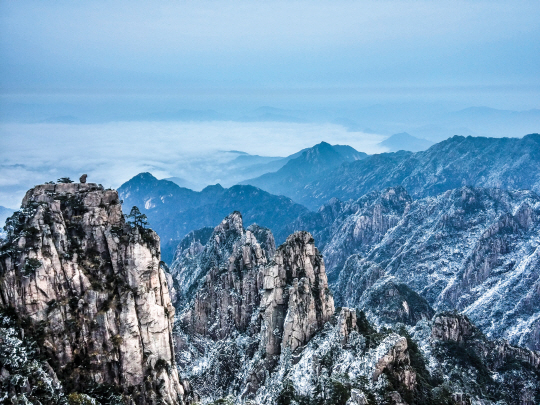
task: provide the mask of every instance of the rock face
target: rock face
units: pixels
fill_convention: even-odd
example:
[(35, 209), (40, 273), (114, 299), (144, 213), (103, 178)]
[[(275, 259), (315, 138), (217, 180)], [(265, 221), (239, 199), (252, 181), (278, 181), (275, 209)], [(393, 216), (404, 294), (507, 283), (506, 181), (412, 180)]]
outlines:
[(237, 392), (242, 397), (251, 397), (264, 383), (267, 374), (275, 368), (283, 351), (293, 352), (304, 346), (317, 331), (321, 329), (334, 313), (333, 299), (329, 292), (323, 258), (315, 247), (313, 237), (307, 232), (294, 233), (276, 250), (272, 234), (269, 230), (253, 225), (244, 230), (240, 213), (234, 212), (223, 220), (214, 230), (204, 248), (192, 257), (180, 254), (171, 268), (171, 276), (180, 282), (185, 298), (176, 304), (179, 315), (177, 342), (179, 363), (186, 370), (195, 390), (202, 398), (217, 398)]
[(462, 343), (474, 337), (479, 332), (466, 317), (455, 314), (440, 314), (433, 320), (431, 339), (441, 341)]
[(240, 212), (233, 212), (214, 229), (204, 247), (186, 250), (187, 240), (180, 244), (175, 261), (171, 267), (171, 274), (182, 293), (182, 298), (175, 303), (178, 310), (178, 320), (176, 337), (178, 362), (186, 372), (198, 395), (204, 398), (218, 398), (242, 389), (249, 372), (243, 369), (253, 357), (259, 345), (261, 324), (259, 313), (263, 280), (263, 269), (273, 257), (276, 251), (272, 233), (266, 229), (253, 224), (245, 230)]
[(192, 306), (182, 314), (181, 319), (186, 325), (186, 333), (207, 336), (214, 340), (219, 340), (231, 335), (235, 332), (243, 333), (250, 329), (251, 334), (258, 332), (259, 326), (258, 319), (253, 316), (258, 309), (260, 301), (259, 291), (262, 285), (260, 271), (267, 262), (266, 252), (262, 249), (254, 235), (249, 229), (244, 231), (242, 227), (241, 216), (237, 212), (224, 220), (215, 230), (212, 238), (214, 243), (219, 244), (221, 238), (230, 229), (230, 225), (237, 225), (240, 237), (233, 246), (229, 257), (220, 265), (212, 266), (206, 273), (201, 275), (202, 281), (194, 297)]
[[(512, 344), (524, 346), (536, 350), (540, 349), (540, 326), (537, 307), (540, 302), (540, 243), (538, 236), (540, 229), (540, 197), (531, 191), (509, 191), (464, 187), (438, 195), (414, 201), (377, 242), (369, 246), (359, 245), (363, 252), (349, 257), (342, 268), (334, 270), (339, 275), (333, 283), (337, 305), (355, 306), (364, 301), (363, 293), (383, 275), (395, 277), (396, 282), (406, 284), (425, 299), (436, 310), (456, 309), (465, 313), (490, 337), (508, 339)], [(346, 236), (335, 248), (348, 253), (355, 244), (353, 236)], [(335, 226), (348, 222), (342, 220)]]
[(83, 393), (106, 386), (137, 404), (183, 403), (184, 390), (179, 380), (174, 360), (172, 338), (172, 323), (174, 309), (170, 301), (165, 275), (160, 266), (159, 238), (153, 231), (128, 224), (124, 220), (117, 192), (92, 183), (82, 184), (37, 185), (26, 194), (21, 209), (7, 221), (7, 242), (1, 246), (0, 267), (1, 306), (13, 310), (22, 321), (26, 332), (36, 337), (40, 348), (50, 359), (50, 364), (66, 388)]
[[(248, 228), (249, 234), (244, 230), (242, 215), (236, 211), (224, 219), (215, 229), (204, 228), (190, 233), (178, 246), (174, 261), (170, 269), (175, 285), (184, 301), (179, 305), (183, 307), (187, 303), (192, 301), (193, 295), (205, 282), (205, 278), (210, 271), (220, 269), (237, 266), (244, 266), (238, 262), (243, 260), (242, 256), (244, 249), (249, 250), (252, 243), (257, 243), (260, 249), (255, 255), (263, 253), (264, 257), (255, 258), (253, 263), (245, 262), (247, 266), (255, 265), (256, 267), (262, 264), (263, 260), (268, 260), (275, 253), (275, 243), (271, 232), (265, 228), (253, 225)], [(257, 240), (256, 235), (261, 239), (260, 245)], [(248, 252), (245, 260), (250, 260)], [(239, 274), (244, 274), (239, 269)], [(205, 241), (204, 247), (201, 241)]]
[(328, 284), (322, 257), (314, 245), (313, 237), (308, 232), (299, 232), (290, 236), (278, 249), (273, 262), (263, 270), (263, 287), (264, 291), (260, 309), (263, 313), (263, 331), (262, 342), (265, 346), (267, 355), (276, 355), (281, 353), (282, 349), (287, 348), (294, 350), (298, 347), (305, 345), (318, 329), (324, 325), (334, 313), (334, 306), (333, 299), (328, 288)]
[(324, 256), (329, 278), (334, 281), (338, 275), (338, 271), (344, 264), (347, 258), (354, 254), (365, 255), (371, 248), (382, 240), (388, 230), (396, 226), (404, 214), (410, 207), (412, 199), (403, 187), (392, 187), (382, 191), (376, 191), (369, 193), (354, 201), (342, 202), (335, 198), (320, 208), (316, 213), (308, 213), (301, 216), (288, 227), (286, 231), (309, 230), (317, 240)]
[(452, 398), (458, 403), (472, 403), (474, 399), (485, 397), (488, 392), (490, 400), (494, 402), (499, 401), (510, 404), (536, 404), (540, 399), (540, 354), (527, 349), (512, 346), (505, 340), (490, 341), (470, 321), (466, 316), (456, 313), (445, 312), (436, 315), (431, 324), (431, 333), (427, 334), (423, 346), (428, 349), (427, 354), (433, 367), (432, 372), (439, 375), (447, 386), (451, 388), (453, 393)]

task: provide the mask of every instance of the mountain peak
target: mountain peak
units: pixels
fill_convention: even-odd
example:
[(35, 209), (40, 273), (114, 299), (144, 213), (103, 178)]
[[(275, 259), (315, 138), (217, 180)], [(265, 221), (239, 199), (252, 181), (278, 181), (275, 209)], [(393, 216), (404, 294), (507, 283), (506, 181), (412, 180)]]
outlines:
[(379, 143), (379, 146), (385, 147), (391, 152), (395, 152), (401, 150), (403, 150), (415, 152), (425, 150), (432, 146), (433, 142), (420, 138), (415, 137), (405, 132), (401, 132), (403, 133), (398, 133), (391, 136), (385, 140)]
[(202, 193), (214, 192), (219, 191), (225, 190), (223, 186), (219, 183), (214, 184), (216, 185), (209, 185), (204, 188), (201, 192)]
[(139, 179), (137, 180), (148, 181), (155, 181), (159, 180), (155, 177), (149, 172), (142, 172), (132, 178), (132, 180)]

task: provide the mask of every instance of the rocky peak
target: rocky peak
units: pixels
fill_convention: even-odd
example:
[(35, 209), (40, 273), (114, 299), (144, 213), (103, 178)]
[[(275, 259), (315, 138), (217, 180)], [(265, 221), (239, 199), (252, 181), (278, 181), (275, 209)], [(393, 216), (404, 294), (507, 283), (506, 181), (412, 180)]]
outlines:
[[(201, 275), (192, 299), (188, 299), (181, 317), (187, 331), (217, 340), (231, 335), (235, 331), (244, 332), (249, 328), (254, 332), (259, 330), (258, 318), (253, 316), (259, 306), (261, 282), (260, 272), (263, 266), (267, 264), (268, 256), (275, 251), (273, 236), (269, 230), (255, 225), (247, 230), (243, 229), (241, 213), (235, 212), (229, 216), (216, 227), (206, 246), (199, 256), (200, 260), (197, 268)], [(255, 235), (263, 239), (263, 245), (270, 253), (261, 247)], [(187, 273), (193, 270), (189, 265), (181, 271)]]
[(263, 296), (261, 302), (261, 309), (263, 316), (262, 342), (268, 355), (276, 355), (286, 348), (293, 350), (305, 344), (314, 334), (334, 314), (334, 306), (333, 299), (328, 288), (328, 284), (322, 256), (315, 247), (313, 238), (308, 232), (297, 232), (287, 238), (286, 242), (278, 248), (273, 262), (263, 269)]
[[(189, 235), (180, 243), (179, 248), (183, 250), (184, 246), (191, 246), (193, 250), (194, 255), (187, 255), (177, 252), (175, 260), (171, 266), (170, 272), (175, 280), (175, 284), (185, 299), (190, 300), (193, 293), (197, 290), (199, 283), (212, 268), (219, 268), (225, 266), (231, 255), (237, 246), (242, 243), (241, 240), (245, 235), (241, 213), (235, 211), (224, 219), (217, 227), (215, 227), (203, 248), (195, 241), (193, 247), (191, 243)], [(196, 232), (203, 233), (201, 230)]]
[(432, 333), (431, 337), (433, 340), (459, 342), (464, 342), (470, 339), (479, 333), (478, 329), (470, 322), (466, 316), (455, 313), (443, 313), (437, 315), (433, 320)]
[(235, 211), (224, 219), (214, 230), (212, 238), (218, 245), (223, 241), (229, 240), (233, 237), (242, 235), (243, 231), (243, 223), (241, 213), (237, 211)]
[(260, 245), (264, 252), (266, 256), (268, 262), (272, 260), (276, 252), (275, 241), (274, 237), (272, 233), (268, 228), (262, 227), (256, 224), (251, 224), (247, 229), (253, 235)]
[(174, 313), (163, 271), (159, 265), (160, 259), (159, 238), (153, 231), (125, 223), (117, 192), (92, 183), (82, 183), (38, 185), (26, 193), (21, 209), (7, 221), (8, 237), (0, 252), (0, 307), (13, 309), (28, 333), (38, 338), (39, 349), (48, 357), (53, 370), (64, 384), (84, 393), (103, 385), (110, 387), (115, 393), (126, 395), (135, 404), (182, 403), (184, 394), (174, 362), (172, 339), (172, 320)]

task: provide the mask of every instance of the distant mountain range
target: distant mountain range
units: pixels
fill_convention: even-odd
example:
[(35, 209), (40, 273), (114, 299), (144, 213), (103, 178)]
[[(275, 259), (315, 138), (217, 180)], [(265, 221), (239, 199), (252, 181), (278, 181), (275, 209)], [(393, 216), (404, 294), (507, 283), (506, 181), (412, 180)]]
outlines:
[[(152, 103), (138, 110), (116, 111), (100, 108), (88, 108), (88, 100), (80, 103), (71, 101), (68, 114), (65, 110), (57, 111), (49, 105), (46, 109), (38, 103), (33, 105), (14, 103), (8, 103), (0, 119), (5, 120), (25, 122), (60, 123), (91, 123), (123, 120), (208, 122), (215, 121), (312, 123), (332, 123), (343, 126), (352, 131), (359, 131), (383, 134), (391, 134), (404, 131), (432, 141), (439, 141), (455, 134), (478, 136), (489, 136), (500, 137), (537, 131), (540, 123), (540, 109), (517, 111), (496, 109), (483, 106), (476, 106), (456, 110), (455, 106), (443, 103), (390, 103), (378, 104), (362, 107), (337, 108), (332, 110), (313, 108), (305, 110), (280, 108), (269, 106), (263, 106), (253, 109), (238, 108), (228, 111), (217, 108), (202, 110), (171, 107), (169, 102), (160, 106)], [(147, 101), (140, 100), (143, 104)]]
[(240, 184), (249, 184), (265, 190), (274, 194), (290, 196), (294, 200), (298, 199), (299, 190), (307, 184), (322, 178), (330, 171), (340, 166), (344, 163), (357, 161), (367, 158), (367, 154), (360, 152), (349, 146), (341, 145), (331, 145), (325, 142), (321, 142), (313, 147), (303, 151), (298, 157), (290, 160), (276, 172), (268, 173), (253, 179), (244, 181)]
[[(510, 189), (529, 189), (540, 193), (540, 134), (531, 134), (521, 138), (481, 138), (455, 136), (432, 146), (428, 150), (414, 153), (403, 151), (373, 155), (350, 162), (337, 163), (337, 159), (328, 158), (329, 163), (324, 170), (317, 169), (321, 164), (317, 154), (306, 154), (302, 162), (292, 161), (277, 172), (242, 182), (246, 184), (251, 184), (273, 193), (287, 196), (311, 209), (315, 209), (335, 196), (342, 200), (355, 199), (373, 190), (381, 190), (387, 187), (402, 185), (412, 196), (419, 197), (437, 194), (466, 185)], [(301, 163), (306, 172), (311, 167), (317, 168), (307, 175), (297, 175), (302, 171), (295, 166)]]
[(437, 195), (448, 190), (468, 186), (510, 189), (529, 189), (540, 193), (540, 135), (533, 134), (520, 138), (478, 138), (457, 136), (432, 146), (428, 150), (414, 153), (403, 151), (369, 156), (348, 146), (332, 145), (324, 142), (285, 158), (272, 158), (240, 154), (235, 160), (264, 170), (271, 170), (283, 164), (279, 169), (227, 189), (219, 185), (209, 186), (199, 192), (181, 187), (171, 181), (157, 179), (148, 173), (141, 173), (120, 187), (119, 192), (125, 202), (124, 209), (128, 210), (136, 204), (148, 217), (151, 225), (162, 238), (164, 258), (170, 263), (176, 243), (190, 231), (207, 226), (214, 226), (226, 215), (235, 210), (241, 211), (247, 224), (255, 223), (272, 229), (278, 242), (283, 241), (291, 230), (291, 224), (300, 214), (307, 214), (308, 209), (315, 210), (333, 198), (343, 201), (360, 198), (370, 192), (401, 185), (412, 198)]

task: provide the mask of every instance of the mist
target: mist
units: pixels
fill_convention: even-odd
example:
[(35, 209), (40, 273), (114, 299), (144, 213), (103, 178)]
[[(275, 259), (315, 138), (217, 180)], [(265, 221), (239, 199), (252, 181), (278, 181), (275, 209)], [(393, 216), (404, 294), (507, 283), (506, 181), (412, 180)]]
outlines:
[(100, 183), (107, 187), (117, 187), (138, 173), (147, 171), (159, 178), (176, 177), (185, 178), (199, 189), (207, 185), (219, 183), (228, 187), (227, 178), (220, 178), (221, 166), (239, 155), (236, 151), (265, 156), (286, 156), (322, 141), (338, 144), (347, 144), (367, 153), (383, 152), (384, 148), (377, 145), (386, 136), (350, 131), (341, 125), (265, 122), (242, 123), (238, 122), (138, 122), (134, 121), (99, 124), (1, 124), (3, 154), (0, 169), (0, 205), (17, 208), (26, 190), (34, 185), (68, 176), (75, 180), (83, 173), (87, 173), (89, 182)]

